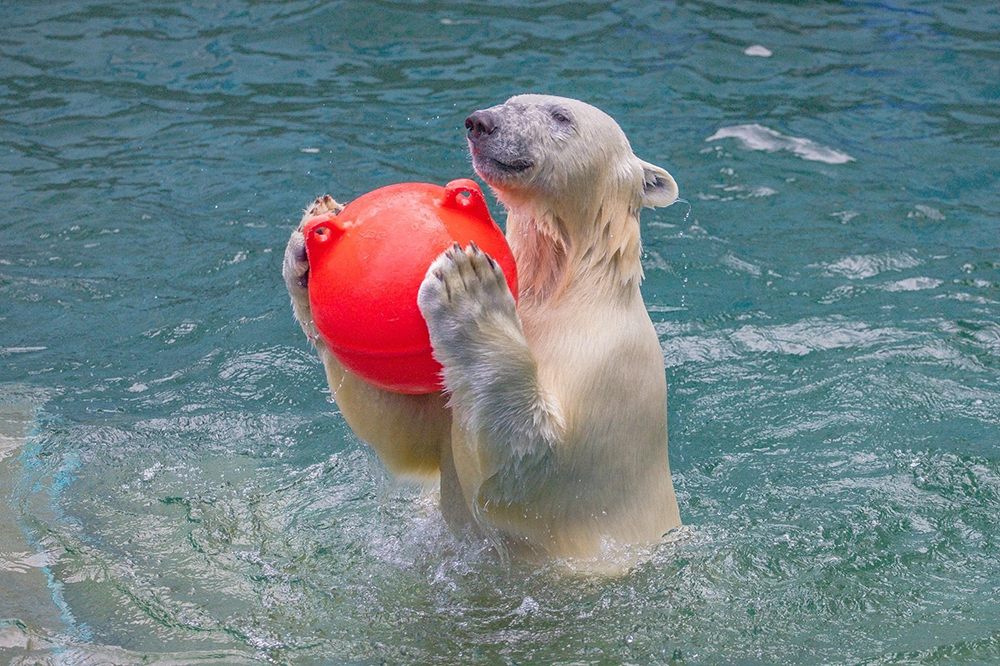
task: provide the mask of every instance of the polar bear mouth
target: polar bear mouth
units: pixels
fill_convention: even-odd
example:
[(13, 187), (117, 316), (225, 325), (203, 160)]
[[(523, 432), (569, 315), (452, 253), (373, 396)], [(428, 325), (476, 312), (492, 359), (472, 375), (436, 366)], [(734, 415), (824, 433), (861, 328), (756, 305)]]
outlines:
[(533, 166), (533, 162), (526, 160), (518, 160), (509, 163), (490, 157), (486, 158), (495, 166), (501, 170), (512, 173), (519, 173), (527, 170)]
[(478, 150), (473, 150), (473, 165), (477, 172), (485, 178), (489, 175), (502, 176), (508, 176), (522, 173), (533, 167), (534, 163), (530, 160), (522, 159), (507, 161), (501, 160), (485, 154)]

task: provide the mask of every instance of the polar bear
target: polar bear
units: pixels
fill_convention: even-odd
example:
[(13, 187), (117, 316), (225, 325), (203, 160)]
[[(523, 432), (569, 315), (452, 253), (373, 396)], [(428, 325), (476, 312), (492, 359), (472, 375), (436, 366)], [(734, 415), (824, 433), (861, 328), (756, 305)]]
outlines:
[[(653, 544), (681, 523), (668, 463), (665, 372), (660, 344), (639, 292), (642, 277), (639, 214), (642, 207), (668, 206), (677, 199), (677, 184), (667, 171), (636, 158), (623, 131), (611, 117), (582, 101), (546, 95), (519, 95), (491, 108), (477, 111), (465, 120), (474, 168), (508, 210), (506, 235), (516, 261), (520, 291), (516, 304), (497, 263), (473, 245), (448, 249), (430, 267), (419, 291), (418, 304), (428, 326), (434, 354), (443, 367), (444, 392), (418, 396), (384, 392), (346, 371), (323, 345), (311, 320), (307, 294), (308, 268), (300, 226), (288, 243), (283, 270), (295, 314), (322, 359), (335, 400), (352, 430), (372, 446), (391, 473), (407, 476), (440, 476), (441, 510), (455, 530), (473, 528), (505, 550), (592, 561), (620, 546)], [(302, 220), (339, 207), (328, 195), (315, 201)]]

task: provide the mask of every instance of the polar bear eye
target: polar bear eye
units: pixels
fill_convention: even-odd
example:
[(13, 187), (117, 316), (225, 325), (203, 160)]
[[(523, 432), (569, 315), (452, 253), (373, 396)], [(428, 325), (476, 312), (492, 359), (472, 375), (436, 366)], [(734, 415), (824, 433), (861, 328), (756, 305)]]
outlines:
[(559, 109), (551, 110), (551, 115), (553, 119), (557, 122), (561, 124), (571, 124), (571, 119), (567, 113)]

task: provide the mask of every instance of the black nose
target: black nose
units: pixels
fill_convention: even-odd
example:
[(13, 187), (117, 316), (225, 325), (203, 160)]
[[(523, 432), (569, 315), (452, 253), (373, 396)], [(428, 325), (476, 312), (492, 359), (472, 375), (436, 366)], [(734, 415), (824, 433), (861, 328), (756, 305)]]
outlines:
[(484, 135), (489, 135), (495, 132), (498, 126), (495, 116), (489, 110), (480, 110), (475, 112), (466, 119), (465, 125), (470, 135), (478, 138)]

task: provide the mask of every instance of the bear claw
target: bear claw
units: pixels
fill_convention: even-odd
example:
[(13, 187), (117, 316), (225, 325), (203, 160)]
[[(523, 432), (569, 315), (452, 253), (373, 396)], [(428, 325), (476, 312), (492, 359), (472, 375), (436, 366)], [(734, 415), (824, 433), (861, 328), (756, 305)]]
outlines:
[(306, 208), (302, 223), (300, 225), (300, 230), (310, 218), (320, 215), (331, 213), (335, 215), (340, 213), (346, 206), (338, 202), (332, 198), (328, 193), (314, 200), (310, 206)]

